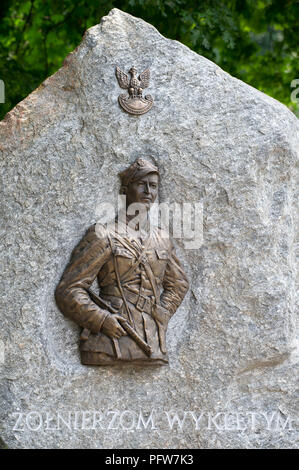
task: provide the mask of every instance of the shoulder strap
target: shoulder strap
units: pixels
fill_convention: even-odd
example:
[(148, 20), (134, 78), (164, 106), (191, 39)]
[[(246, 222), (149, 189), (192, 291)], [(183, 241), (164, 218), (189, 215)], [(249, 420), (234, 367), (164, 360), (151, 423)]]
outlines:
[(119, 271), (117, 263), (111, 238), (109, 232), (108, 234), (108, 238), (111, 248), (113, 258), (114, 266), (118, 288), (120, 292), (122, 298), (127, 312), (129, 322), (130, 322), (133, 327), (134, 328), (135, 328), (135, 324), (125, 297), (121, 283)]
[(159, 305), (160, 305), (160, 296), (158, 292), (158, 289), (155, 276), (150, 265), (147, 263), (143, 263), (143, 265), (149, 280), (152, 287), (155, 298), (156, 304)]
[(147, 240), (143, 249), (139, 255), (137, 259), (133, 264), (129, 270), (122, 276), (122, 282), (128, 281), (132, 273), (136, 270), (138, 266), (142, 263), (144, 255), (149, 245), (150, 239), (150, 235)]

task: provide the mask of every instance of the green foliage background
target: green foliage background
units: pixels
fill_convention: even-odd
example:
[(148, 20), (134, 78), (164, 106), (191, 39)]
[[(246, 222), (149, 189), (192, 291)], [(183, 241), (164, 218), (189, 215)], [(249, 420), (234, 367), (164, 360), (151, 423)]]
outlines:
[(86, 29), (100, 22), (102, 17), (115, 7), (141, 18), (152, 24), (166, 37), (180, 41), (198, 53), (212, 60), (227, 72), (279, 100), (288, 106), (298, 115), (298, 105), (291, 101), (291, 82), (299, 77), (297, 42), (299, 7), (298, 0), (140, 0), (101, 1), (97, 0), (1, 0), (0, 23), (0, 78), (4, 81), (6, 89), (6, 102), (0, 105), (0, 120), (15, 105), (32, 91), (48, 76), (52, 74), (61, 66), (66, 55), (78, 45)]

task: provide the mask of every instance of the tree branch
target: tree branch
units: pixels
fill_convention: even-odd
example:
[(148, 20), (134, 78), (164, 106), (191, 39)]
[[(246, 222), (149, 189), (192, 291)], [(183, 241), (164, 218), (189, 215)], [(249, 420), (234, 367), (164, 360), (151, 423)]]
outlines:
[(15, 55), (17, 55), (19, 51), (20, 46), (23, 39), (23, 35), (28, 24), (31, 18), (33, 9), (34, 3), (35, 0), (31, 0), (31, 4), (29, 13), (28, 14), (23, 27), (21, 33), (20, 39), (18, 43), (15, 51)]

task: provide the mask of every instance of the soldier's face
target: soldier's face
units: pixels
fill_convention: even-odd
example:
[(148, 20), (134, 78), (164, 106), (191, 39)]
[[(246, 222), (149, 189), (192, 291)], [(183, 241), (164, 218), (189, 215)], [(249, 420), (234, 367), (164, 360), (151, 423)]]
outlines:
[(150, 173), (145, 176), (134, 182), (129, 184), (126, 191), (126, 197), (127, 207), (133, 203), (138, 203), (143, 204), (146, 208), (148, 210), (155, 200), (157, 196), (158, 192), (158, 175), (155, 173)]

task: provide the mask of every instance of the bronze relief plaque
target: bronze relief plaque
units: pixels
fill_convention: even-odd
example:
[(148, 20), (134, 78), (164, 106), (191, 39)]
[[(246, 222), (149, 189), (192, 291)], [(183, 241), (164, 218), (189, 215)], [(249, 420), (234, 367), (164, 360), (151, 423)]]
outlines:
[[(166, 334), (168, 322), (181, 303), (188, 289), (188, 282), (168, 233), (160, 228), (150, 223), (149, 212), (157, 196), (160, 176), (157, 166), (139, 157), (135, 162), (119, 174), (121, 181), (121, 193), (125, 196), (126, 206), (123, 214), (119, 213), (113, 223), (95, 224), (91, 227), (73, 252), (55, 293), (57, 303), (62, 313), (82, 327), (80, 346), (81, 362), (87, 365), (110, 365), (130, 363), (145, 365), (163, 365), (169, 363), (166, 347)], [(138, 203), (138, 223), (129, 208)], [(98, 284), (98, 293), (90, 289), (96, 279)]]

